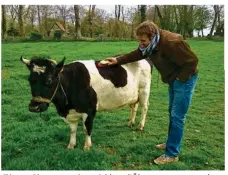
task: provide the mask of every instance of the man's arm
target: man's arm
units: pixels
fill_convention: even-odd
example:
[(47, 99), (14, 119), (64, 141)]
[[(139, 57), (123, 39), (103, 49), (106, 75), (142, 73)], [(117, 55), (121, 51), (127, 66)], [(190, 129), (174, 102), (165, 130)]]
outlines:
[(121, 65), (124, 64), (137, 61), (141, 60), (145, 58), (142, 54), (142, 53), (137, 47), (137, 49), (129, 53), (125, 54), (121, 56), (119, 56), (115, 59), (117, 59), (117, 63)]

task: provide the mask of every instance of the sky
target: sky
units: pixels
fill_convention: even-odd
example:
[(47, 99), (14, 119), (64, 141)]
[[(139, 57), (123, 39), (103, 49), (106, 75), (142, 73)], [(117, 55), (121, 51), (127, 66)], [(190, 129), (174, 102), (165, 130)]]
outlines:
[(115, 7), (115, 5), (97, 5), (96, 7), (100, 9), (104, 9), (105, 10), (109, 13), (114, 13)]

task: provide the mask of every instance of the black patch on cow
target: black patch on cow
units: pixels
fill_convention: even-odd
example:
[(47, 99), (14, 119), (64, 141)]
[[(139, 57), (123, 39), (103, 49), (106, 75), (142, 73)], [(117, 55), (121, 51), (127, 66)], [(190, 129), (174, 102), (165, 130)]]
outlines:
[(69, 104), (65, 105), (65, 101), (63, 92), (59, 91), (56, 97), (56, 99), (54, 99), (54, 103), (56, 106), (58, 113), (62, 116), (66, 117), (70, 109), (75, 109), (77, 112), (82, 113), (87, 113), (88, 114), (90, 110), (95, 110), (96, 112), (97, 97), (96, 93), (92, 87), (90, 85), (90, 76), (88, 71), (84, 64), (83, 64), (79, 62), (75, 62), (64, 66), (63, 71), (60, 75), (60, 80), (63, 86), (66, 93)]
[(65, 105), (64, 100), (64, 95), (62, 91), (58, 92), (57, 96), (54, 100), (54, 103), (58, 112), (61, 116), (66, 117), (69, 112), (70, 109), (74, 109), (79, 113), (86, 113), (88, 116), (85, 122), (85, 124), (87, 131), (87, 135), (91, 135), (93, 123), (96, 114), (97, 96), (96, 92), (95, 91), (90, 85), (90, 76), (88, 71), (84, 64), (83, 64), (79, 62), (75, 62), (64, 66), (63, 71), (60, 75), (61, 82), (65, 88), (65, 92), (66, 92), (69, 103), (69, 104)]
[(113, 83), (116, 88), (122, 87), (126, 86), (127, 82), (127, 71), (121, 66), (117, 64), (112, 66), (103, 67), (99, 67), (98, 64), (101, 61), (95, 61), (95, 64), (101, 76), (105, 79), (109, 80)]

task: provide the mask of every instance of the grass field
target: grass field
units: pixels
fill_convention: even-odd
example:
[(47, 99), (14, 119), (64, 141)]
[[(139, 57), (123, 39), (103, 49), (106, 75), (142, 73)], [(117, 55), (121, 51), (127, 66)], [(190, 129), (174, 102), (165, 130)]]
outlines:
[[(28, 111), (28, 104), (31, 98), (30, 88), (27, 79), (29, 71), (19, 60), (20, 56), (23, 55), (27, 58), (37, 55), (48, 55), (60, 62), (64, 55), (67, 58), (66, 63), (76, 60), (83, 59), (93, 59), (98, 60), (107, 57), (127, 52), (137, 47), (137, 42), (70, 42), (8, 43), (2, 44), (2, 159), (2, 169), (5, 170), (224, 170), (225, 166), (225, 150), (224, 95), (224, 42), (204, 41), (194, 41), (192, 40), (188, 42), (199, 57), (199, 78), (191, 106), (188, 112), (185, 128), (185, 133), (181, 151), (180, 160), (178, 163), (160, 166), (154, 164), (153, 159), (161, 155), (163, 152), (154, 148), (156, 144), (164, 142), (167, 136), (168, 120), (168, 94), (167, 85), (158, 80), (158, 72), (154, 68), (150, 98), (150, 105), (146, 124), (143, 132), (136, 132), (136, 126), (130, 128), (126, 127), (129, 116), (129, 108), (106, 112), (98, 112), (94, 122), (93, 132), (92, 136), (93, 146), (90, 151), (83, 151), (84, 139), (81, 122), (80, 122), (77, 134), (77, 147), (73, 150), (69, 150), (65, 149), (68, 143), (69, 135), (69, 128), (57, 113), (53, 105), (43, 114), (52, 118), (48, 121), (45, 121), (40, 118), (39, 114), (35, 114)], [(139, 120), (140, 111), (136, 120), (136, 124)]]

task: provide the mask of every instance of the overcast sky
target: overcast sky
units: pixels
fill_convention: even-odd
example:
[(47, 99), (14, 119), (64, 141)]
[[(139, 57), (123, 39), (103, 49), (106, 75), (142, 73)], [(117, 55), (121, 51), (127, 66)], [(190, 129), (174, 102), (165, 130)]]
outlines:
[(97, 8), (106, 10), (108, 13), (114, 13), (115, 7), (115, 5), (96, 5)]

